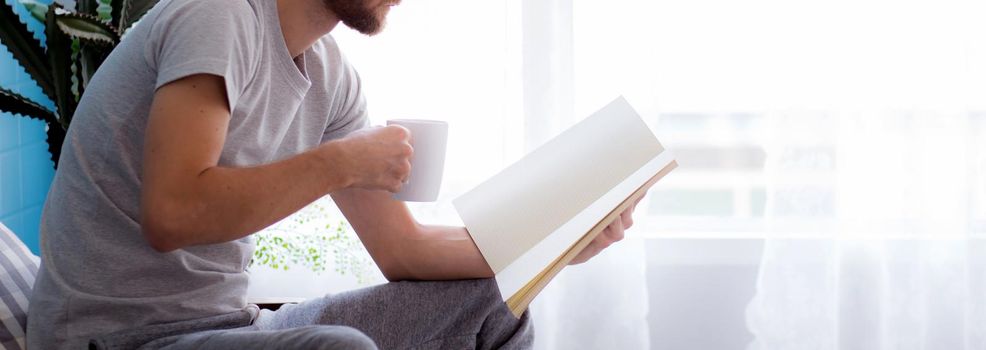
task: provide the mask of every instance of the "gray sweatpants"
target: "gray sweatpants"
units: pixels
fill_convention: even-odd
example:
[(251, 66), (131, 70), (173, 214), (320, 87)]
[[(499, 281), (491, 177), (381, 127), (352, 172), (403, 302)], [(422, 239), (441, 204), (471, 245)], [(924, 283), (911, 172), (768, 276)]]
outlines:
[(500, 297), (494, 279), (423, 282), (396, 282), (310, 300), (303, 303), (285, 305), (276, 311), (263, 310), (253, 323), (245, 327), (207, 330), (190, 333), (173, 332), (168, 336), (144, 344), (141, 349), (337, 349), (505, 349), (531, 348), (533, 341), (533, 329), (527, 312), (518, 320), (510, 312)]

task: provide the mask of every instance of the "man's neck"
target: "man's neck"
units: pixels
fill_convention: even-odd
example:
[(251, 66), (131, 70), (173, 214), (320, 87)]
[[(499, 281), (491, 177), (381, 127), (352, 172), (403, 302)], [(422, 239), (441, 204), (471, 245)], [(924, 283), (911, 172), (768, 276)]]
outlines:
[(323, 0), (277, 0), (277, 7), (280, 25), (288, 50), (292, 57), (297, 57), (315, 43), (318, 39), (327, 34), (339, 23), (338, 17), (328, 9)]

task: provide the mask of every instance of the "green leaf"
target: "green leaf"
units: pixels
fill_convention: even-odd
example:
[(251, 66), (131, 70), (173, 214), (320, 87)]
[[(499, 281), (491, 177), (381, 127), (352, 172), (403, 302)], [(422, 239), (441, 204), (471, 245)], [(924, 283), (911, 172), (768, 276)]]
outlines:
[(119, 42), (119, 36), (116, 29), (91, 15), (71, 12), (58, 8), (55, 9), (56, 18), (56, 24), (61, 31), (72, 38), (78, 38), (83, 42), (91, 45), (114, 46)]
[(112, 50), (112, 47), (93, 45), (82, 43), (79, 59), (77, 63), (79, 66), (79, 77), (82, 79), (81, 84), (81, 90), (84, 94), (85, 89), (95, 73), (97, 69), (105, 60), (108, 55)]
[(108, 24), (112, 24), (112, 16), (111, 18), (112, 10), (110, 0), (76, 0), (75, 12), (96, 17), (101, 21)]
[(112, 0), (113, 13), (112, 20), (122, 32), (128, 31), (131, 26), (142, 18), (159, 0)]
[(19, 0), (20, 3), (28, 10), (32, 17), (43, 23), (45, 20), (45, 15), (48, 9), (48, 5), (34, 1), (30, 0)]
[(65, 134), (64, 130), (59, 126), (56, 115), (47, 109), (11, 91), (0, 88), (0, 111), (21, 115), (27, 117), (44, 121), (47, 125), (48, 145), (52, 161), (57, 169), (58, 158), (60, 154), (60, 150)]
[(59, 123), (48, 123), (46, 132), (47, 136), (48, 149), (55, 168), (57, 169), (62, 145), (66, 135), (66, 130), (61, 127)]
[[(73, 91), (75, 92), (77, 100), (80, 99), (96, 70), (102, 63), (114, 45), (106, 45), (106, 41), (100, 41), (95, 45), (90, 42), (80, 42), (79, 38), (73, 39)], [(99, 21), (105, 24), (109, 22), (110, 15), (109, 0), (77, 0), (76, 7), (78, 13), (88, 15), (92, 18), (98, 17)], [(115, 28), (113, 28), (113, 36), (117, 36)], [(105, 26), (111, 28), (113, 26)], [(107, 30), (104, 26), (103, 30)]]
[(0, 111), (19, 115), (44, 121), (47, 123), (58, 123), (55, 114), (38, 104), (13, 92), (0, 87)]
[(99, 19), (105, 23), (112, 23), (112, 11), (113, 13), (112, 5), (110, 0), (98, 0), (98, 5), (96, 11), (96, 15)]
[(56, 23), (58, 16), (55, 12), (62, 11), (57, 5), (49, 6), (49, 10), (46, 16), (46, 34), (48, 57), (52, 75), (55, 94), (55, 102), (58, 109), (59, 123), (63, 129), (67, 129), (77, 104), (71, 89), (71, 68), (72, 64), (71, 55), (71, 39), (59, 29)]
[(48, 61), (40, 43), (34, 39), (33, 35), (12, 8), (5, 3), (0, 5), (0, 41), (39, 86), (48, 98), (55, 100), (55, 91), (52, 80), (52, 74), (48, 66)]
[(83, 73), (79, 63), (81, 52), (81, 42), (78, 38), (73, 38), (71, 44), (71, 58), (72, 64), (70, 68), (72, 74), (71, 81), (71, 89), (75, 102), (78, 103), (84, 90), (83, 81), (84, 79), (82, 75)]
[(93, 15), (94, 16), (98, 14), (97, 10), (99, 5), (97, 0), (76, 0), (76, 12), (83, 14)]

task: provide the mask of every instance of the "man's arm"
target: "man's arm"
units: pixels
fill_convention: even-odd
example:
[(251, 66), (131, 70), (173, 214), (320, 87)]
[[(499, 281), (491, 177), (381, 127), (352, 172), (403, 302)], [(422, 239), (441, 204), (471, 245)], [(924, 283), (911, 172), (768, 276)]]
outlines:
[(145, 133), (141, 196), (141, 225), (144, 236), (155, 250), (164, 252), (188, 246), (231, 241), (253, 233), (278, 221), (325, 194), (347, 187), (360, 187), (396, 191), (408, 173), (411, 150), (406, 129), (395, 127), (376, 128), (362, 131), (279, 162), (247, 168), (220, 167), (218, 163), (225, 140), (230, 114), (222, 77), (202, 74), (184, 78), (163, 86), (156, 91)]
[(440, 280), (482, 278), (492, 277), (493, 273), (471, 238), (463, 227), (421, 225), (415, 220), (404, 202), (391, 199), (391, 193), (383, 191), (351, 188), (333, 192), (331, 196), (354, 229), (362, 242), (387, 279), (391, 281), (404, 280)]
[[(364, 245), (387, 279), (391, 281), (404, 280), (436, 280), (482, 278), (493, 277), (493, 272), (464, 227), (455, 227), (420, 225), (413, 217), (404, 202), (393, 200), (389, 192), (358, 189), (346, 189), (331, 193), (333, 199), (351, 224)], [(582, 251), (573, 260), (571, 264), (578, 264), (587, 261), (612, 244), (624, 238), (624, 231), (632, 226), (632, 213), (636, 204), (625, 211)]]

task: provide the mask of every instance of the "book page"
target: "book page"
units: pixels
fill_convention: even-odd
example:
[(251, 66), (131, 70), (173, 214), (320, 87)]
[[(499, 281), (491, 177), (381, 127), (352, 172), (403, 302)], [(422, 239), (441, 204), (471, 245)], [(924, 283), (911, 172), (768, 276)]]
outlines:
[[(520, 281), (523, 275), (532, 278), (567, 249), (618, 204), (671, 160), (670, 155), (657, 159), (665, 150), (644, 122), (625, 100), (621, 97), (558, 136), (485, 182), (452, 202), (482, 254), (503, 284), (501, 292), (515, 291), (529, 281)], [(565, 235), (542, 242), (557, 232), (569, 232)], [(599, 200), (618, 187), (622, 188), (610, 194), (604, 202)], [(574, 221), (579, 215), (590, 215)], [(502, 295), (507, 299), (512, 293)], [(523, 257), (525, 263), (517, 263)], [(536, 252), (528, 253), (537, 246)]]

